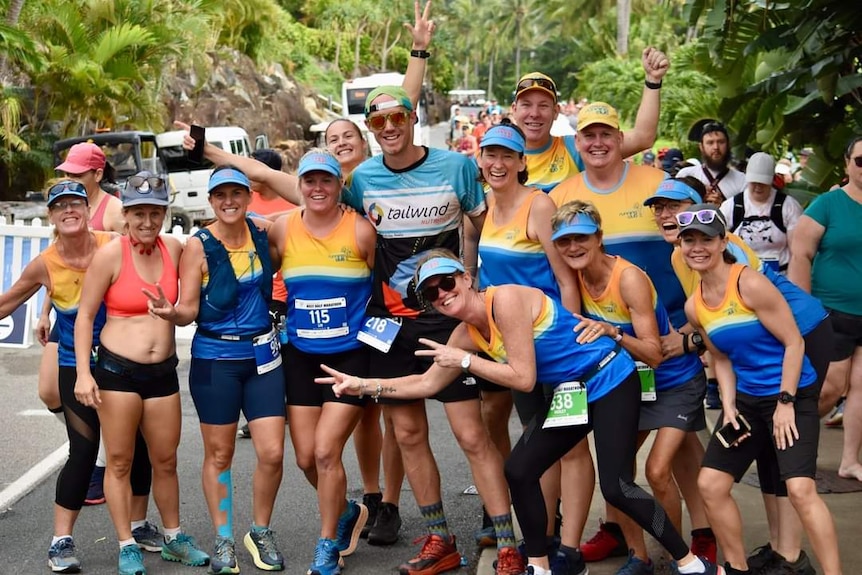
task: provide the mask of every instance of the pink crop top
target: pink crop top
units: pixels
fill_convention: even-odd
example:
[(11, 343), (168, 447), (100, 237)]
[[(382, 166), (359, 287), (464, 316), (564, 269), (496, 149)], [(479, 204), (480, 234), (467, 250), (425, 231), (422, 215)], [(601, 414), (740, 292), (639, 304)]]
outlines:
[[(122, 249), (122, 260), (120, 274), (116, 281), (108, 289), (104, 298), (108, 316), (130, 317), (148, 314), (148, 298), (142, 291), (142, 287), (155, 294), (159, 293), (155, 285), (142, 280), (135, 269), (132, 258), (130, 241), (127, 235), (120, 238)], [(158, 282), (165, 294), (166, 299), (173, 304), (177, 303), (178, 295), (178, 276), (176, 267), (163, 240), (159, 237), (155, 243), (162, 256), (163, 272)]]

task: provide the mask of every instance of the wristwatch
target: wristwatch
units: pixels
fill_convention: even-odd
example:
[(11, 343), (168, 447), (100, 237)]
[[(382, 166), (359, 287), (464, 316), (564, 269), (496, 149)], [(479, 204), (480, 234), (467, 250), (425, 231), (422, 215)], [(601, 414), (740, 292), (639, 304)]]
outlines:
[(698, 353), (702, 353), (707, 350), (702, 336), (699, 332), (695, 331), (690, 334), (691, 339), (691, 343), (697, 348)]
[(784, 391), (780, 391), (778, 395), (778, 401), (783, 404), (794, 404), (796, 400), (796, 397), (788, 392)]
[(462, 370), (465, 374), (468, 373), (471, 365), (472, 355), (471, 353), (467, 353), (461, 360), (461, 366)]

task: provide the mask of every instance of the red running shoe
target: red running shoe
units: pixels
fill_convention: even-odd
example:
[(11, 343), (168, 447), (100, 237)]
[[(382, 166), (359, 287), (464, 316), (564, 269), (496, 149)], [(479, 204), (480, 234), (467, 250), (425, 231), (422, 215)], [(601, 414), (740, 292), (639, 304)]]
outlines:
[(583, 560), (587, 562), (594, 562), (603, 560), (609, 557), (628, 557), (628, 549), (623, 535), (621, 529), (618, 524), (610, 522), (605, 523), (600, 521), (600, 529), (591, 539), (581, 545), (580, 549)]
[(456, 547), (455, 537), (450, 535), (448, 540), (440, 535), (432, 534), (415, 540), (414, 544), (425, 539), (422, 548), (416, 557), (399, 566), (400, 575), (435, 575), (459, 568), (461, 564), (461, 556)]
[(526, 572), (526, 565), (522, 556), (514, 547), (504, 547), (498, 550), (497, 560), (494, 563), (495, 575), (521, 575)]

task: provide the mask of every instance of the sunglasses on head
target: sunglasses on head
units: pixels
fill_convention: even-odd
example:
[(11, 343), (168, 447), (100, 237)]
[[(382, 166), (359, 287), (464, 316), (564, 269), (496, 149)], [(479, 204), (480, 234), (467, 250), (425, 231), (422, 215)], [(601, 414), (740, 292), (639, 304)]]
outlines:
[(138, 188), (142, 187), (145, 182), (148, 184), (151, 189), (156, 189), (161, 188), (164, 184), (164, 180), (158, 176), (144, 177), (135, 175), (128, 178), (127, 183), (133, 187)]
[(406, 125), (411, 115), (408, 111), (401, 110), (385, 114), (375, 115), (367, 117), (366, 121), (370, 130), (375, 131), (381, 131), (385, 128), (387, 121), (391, 123), (393, 127), (401, 127)]
[(455, 275), (449, 274), (441, 276), (439, 282), (433, 285), (427, 285), (421, 289), (421, 294), (426, 301), (433, 302), (437, 300), (439, 296), (439, 290), (441, 289), (448, 292), (453, 290), (456, 284)]
[(718, 216), (718, 211), (711, 209), (705, 209), (694, 212), (682, 212), (676, 215), (676, 220), (680, 226), (689, 226), (695, 219), (701, 223), (707, 225), (712, 223)]
[(48, 192), (49, 197), (52, 196), (56, 197), (56, 196), (70, 192), (75, 194), (86, 193), (86, 189), (84, 185), (77, 182), (65, 181), (56, 184), (51, 187)]
[(851, 159), (855, 163), (856, 167), (862, 168), (862, 156), (857, 156)]
[(545, 78), (537, 77), (535, 78), (525, 78), (518, 83), (516, 89), (516, 95), (526, 90), (536, 87), (544, 89), (555, 95), (557, 92), (555, 84), (550, 80)]

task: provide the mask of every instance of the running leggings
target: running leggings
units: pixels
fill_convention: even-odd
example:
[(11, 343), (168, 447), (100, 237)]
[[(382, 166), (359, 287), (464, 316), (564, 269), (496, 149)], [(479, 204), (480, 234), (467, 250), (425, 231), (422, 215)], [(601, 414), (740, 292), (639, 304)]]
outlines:
[[(69, 443), (69, 457), (58, 476), (55, 494), (55, 503), (64, 508), (75, 511), (80, 510), (86, 497), (91, 477), (98, 453), (100, 428), (97, 412), (93, 408), (87, 407), (78, 402), (74, 395), (74, 389), (76, 381), (76, 367), (60, 366), (58, 380), (61, 403), (64, 412)], [(149, 495), (152, 474), (146, 445), (139, 430), (131, 472), (131, 482), (133, 495)]]
[(543, 473), (573, 447), (585, 438), (592, 429), (594, 433), (599, 480), (602, 493), (606, 501), (628, 515), (662, 544), (676, 561), (684, 557), (690, 550), (657, 501), (635, 483), (633, 478), (638, 428), (641, 389), (637, 373), (633, 372), (612, 391), (600, 399), (589, 404), (589, 424), (558, 428), (542, 429), (547, 410), (537, 414), (513, 449), (505, 465), (505, 472), (511, 493), (513, 505), (524, 535), (527, 555), (531, 557), (541, 557), (547, 553), (545, 535), (547, 516), (539, 480)]

